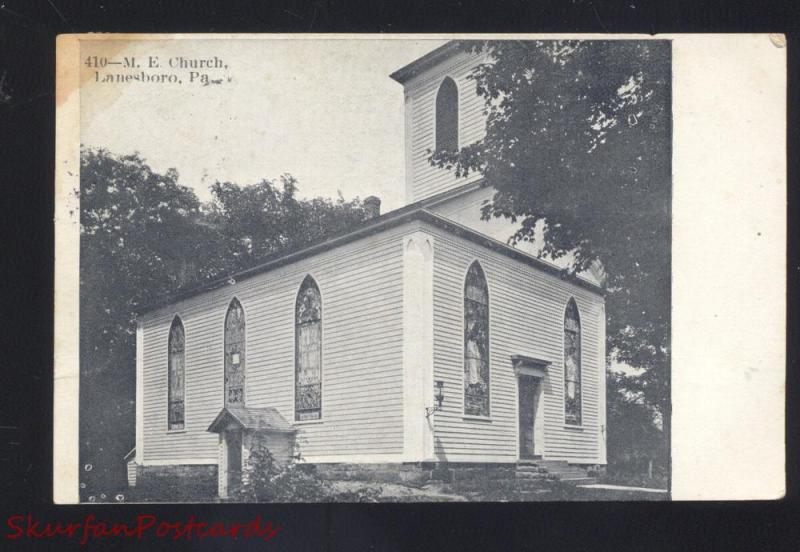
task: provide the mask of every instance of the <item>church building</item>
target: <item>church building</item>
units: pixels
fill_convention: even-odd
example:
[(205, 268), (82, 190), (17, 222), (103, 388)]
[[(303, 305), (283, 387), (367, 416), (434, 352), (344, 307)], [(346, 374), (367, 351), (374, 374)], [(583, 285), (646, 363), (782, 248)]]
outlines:
[(468, 76), (481, 59), (453, 40), (390, 75), (402, 86), (405, 100), (406, 206), (381, 215), (378, 197), (364, 200), (371, 217), (347, 233), (268, 261), (246, 271), (173, 298), (139, 315), (136, 337), (136, 443), (128, 462), (130, 484), (153, 475), (211, 479), (223, 498), (247, 475), (249, 454), (255, 444), (265, 445), (280, 463), (296, 457), (323, 468), (342, 464), (405, 470), (430, 466), (513, 465), (533, 459), (596, 467), (606, 465), (605, 305), (601, 286), (592, 274), (565, 276), (556, 266), (537, 258), (530, 249), (506, 244), (516, 227), (505, 219), (480, 220), (480, 206), (494, 194), (475, 173), (464, 179), (427, 162), (431, 150), (453, 150), (480, 139), (486, 128), (483, 101)]

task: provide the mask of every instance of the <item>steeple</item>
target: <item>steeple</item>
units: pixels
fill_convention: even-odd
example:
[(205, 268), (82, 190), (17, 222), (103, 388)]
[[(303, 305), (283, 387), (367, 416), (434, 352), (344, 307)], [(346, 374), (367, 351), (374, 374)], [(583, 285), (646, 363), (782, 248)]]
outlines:
[(478, 175), (457, 179), (452, 171), (433, 167), (428, 161), (430, 154), (438, 148), (457, 149), (482, 138), (485, 132), (485, 117), (483, 113), (483, 100), (476, 94), (474, 82), (468, 78), (472, 71), (483, 59), (484, 55), (467, 52), (463, 41), (450, 41), (391, 74), (391, 78), (403, 85), (405, 101), (405, 189), (406, 203), (412, 203), (465, 185), (480, 179)]

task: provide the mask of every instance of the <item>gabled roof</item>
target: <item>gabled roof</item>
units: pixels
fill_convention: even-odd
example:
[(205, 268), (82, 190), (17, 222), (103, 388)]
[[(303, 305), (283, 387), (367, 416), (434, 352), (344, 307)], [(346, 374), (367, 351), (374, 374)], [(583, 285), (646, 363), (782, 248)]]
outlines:
[(461, 48), (463, 41), (456, 40), (452, 40), (390, 74), (391, 78), (399, 83), (404, 84), (414, 77), (451, 56)]
[(297, 430), (275, 409), (271, 407), (260, 408), (246, 407), (224, 407), (211, 424), (207, 431), (216, 433), (220, 433), (232, 423), (242, 429), (267, 431), (285, 433), (293, 433)]
[(604, 293), (600, 285), (577, 276), (565, 274), (562, 269), (553, 264), (522, 251), (477, 231), (432, 212), (428, 208), (451, 198), (479, 187), (481, 183), (468, 183), (458, 188), (440, 193), (417, 202), (365, 221), (352, 230), (298, 250), (279, 252), (265, 258), (263, 262), (251, 268), (211, 281), (202, 283), (176, 293), (166, 299), (142, 307), (138, 314), (141, 315), (182, 300), (264, 273), (365, 237), (385, 231), (414, 220), (426, 222), (443, 230), (535, 267), (598, 294)]

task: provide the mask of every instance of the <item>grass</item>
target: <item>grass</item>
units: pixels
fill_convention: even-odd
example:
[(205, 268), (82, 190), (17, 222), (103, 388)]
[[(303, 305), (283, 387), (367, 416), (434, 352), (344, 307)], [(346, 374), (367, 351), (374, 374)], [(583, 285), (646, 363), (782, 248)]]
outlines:
[[(665, 501), (670, 499), (668, 493), (654, 493), (578, 487), (561, 481), (544, 479), (533, 485), (527, 485), (524, 489), (518, 486), (515, 481), (492, 481), (481, 488), (467, 489), (444, 483), (431, 483), (424, 485), (413, 485), (401, 483), (342, 481), (333, 482), (341, 491), (379, 490), (378, 502), (391, 503), (435, 502), (540, 502), (563, 501)], [(104, 494), (105, 498), (95, 495), (95, 502), (155, 503), (160, 502), (194, 503), (198, 502), (211, 503), (220, 501), (216, 496), (162, 488), (159, 493), (153, 493), (152, 489), (132, 488)], [(121, 493), (124, 498), (120, 502), (114, 498)], [(613, 484), (622, 484), (616, 479)]]
[(654, 475), (651, 479), (645, 475), (640, 474), (610, 473), (600, 477), (598, 482), (602, 483), (627, 486), (636, 487), (640, 487), (658, 489), (667, 489), (669, 484), (665, 475)]
[[(604, 501), (669, 501), (668, 493), (653, 493), (611, 489), (583, 488), (556, 479), (544, 478), (527, 482), (523, 485), (514, 480), (483, 479), (452, 483), (432, 482), (425, 484), (358, 481), (338, 481), (332, 482), (338, 499), (332, 501), (363, 501), (361, 497), (374, 496), (369, 502), (451, 502), (455, 501), (482, 502)], [(215, 489), (197, 488), (171, 481), (159, 481), (157, 485), (92, 493), (95, 502), (124, 502), (128, 503), (167, 502), (219, 502)], [(598, 483), (661, 489), (666, 489), (666, 478), (652, 478), (616, 474), (601, 476)], [(317, 499), (325, 502), (329, 501), (326, 495)]]

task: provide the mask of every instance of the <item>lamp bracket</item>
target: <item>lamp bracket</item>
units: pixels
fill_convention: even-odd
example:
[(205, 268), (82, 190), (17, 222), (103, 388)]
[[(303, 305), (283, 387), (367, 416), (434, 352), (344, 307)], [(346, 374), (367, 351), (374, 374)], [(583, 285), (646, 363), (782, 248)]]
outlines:
[(435, 406), (433, 407), (426, 407), (425, 410), (425, 414), (426, 418), (428, 418), (434, 413), (442, 410), (440, 406)]

